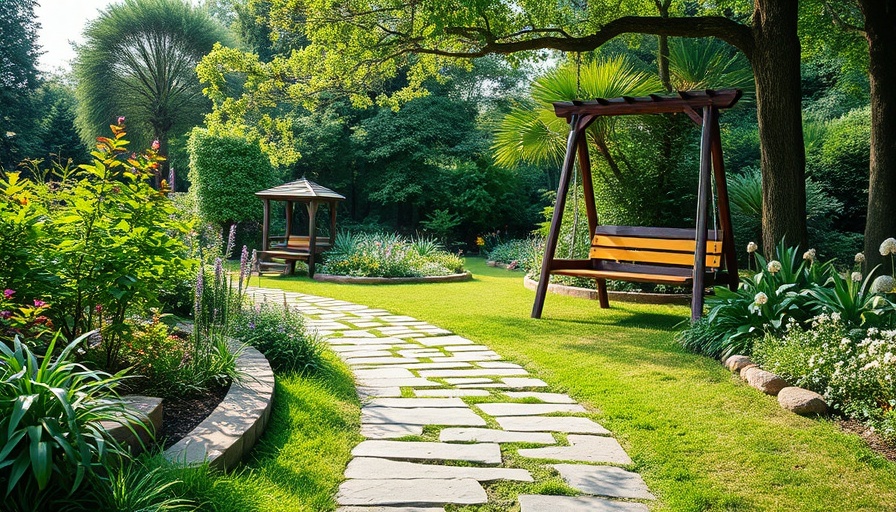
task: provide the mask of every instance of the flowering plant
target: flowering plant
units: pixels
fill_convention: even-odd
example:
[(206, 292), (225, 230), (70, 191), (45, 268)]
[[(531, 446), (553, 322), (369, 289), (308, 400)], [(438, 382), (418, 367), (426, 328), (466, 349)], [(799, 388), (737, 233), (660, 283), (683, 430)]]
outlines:
[(17, 337), (32, 340), (39, 345), (45, 345), (53, 328), (53, 323), (45, 314), (50, 305), (39, 299), (35, 299), (28, 303), (17, 303), (16, 299), (17, 291), (5, 288), (0, 298), (0, 341), (12, 346), (13, 339)]

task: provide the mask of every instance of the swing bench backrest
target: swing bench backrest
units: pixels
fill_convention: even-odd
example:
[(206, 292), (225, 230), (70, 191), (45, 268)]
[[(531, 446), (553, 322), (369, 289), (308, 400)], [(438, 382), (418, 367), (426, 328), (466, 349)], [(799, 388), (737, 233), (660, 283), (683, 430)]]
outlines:
[[(671, 284), (687, 284), (692, 282), (696, 249), (695, 230), (691, 229), (620, 226), (597, 226), (590, 249), (591, 268), (597, 274), (592, 277), (629, 281)], [(706, 270), (710, 277), (716, 273), (722, 264), (722, 231), (709, 230), (706, 248)]]

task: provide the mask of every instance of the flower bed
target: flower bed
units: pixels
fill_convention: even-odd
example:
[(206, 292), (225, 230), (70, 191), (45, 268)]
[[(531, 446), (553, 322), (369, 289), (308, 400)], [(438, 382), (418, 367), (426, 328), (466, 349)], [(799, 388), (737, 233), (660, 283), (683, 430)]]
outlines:
[(431, 239), (408, 239), (396, 234), (340, 233), (336, 238), (332, 249), (325, 254), (325, 263), (319, 272), (323, 274), (371, 278), (413, 278), (463, 274), (463, 259), (442, 249), (438, 243)]

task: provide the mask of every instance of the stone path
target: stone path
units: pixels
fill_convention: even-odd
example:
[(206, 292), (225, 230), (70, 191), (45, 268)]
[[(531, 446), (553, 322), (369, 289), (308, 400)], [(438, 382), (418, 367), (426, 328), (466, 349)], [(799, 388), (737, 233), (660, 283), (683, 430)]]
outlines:
[(522, 494), (517, 498), (520, 512), (565, 512), (592, 511), (641, 512), (649, 510), (643, 501), (655, 499), (639, 475), (621, 468), (633, 462), (609, 431), (588, 417), (587, 410), (565, 394), (548, 392), (546, 383), (482, 345), (417, 319), (334, 299), (271, 289), (249, 288), (256, 299), (288, 304), (305, 315), (307, 328), (316, 330), (352, 369), (362, 401), (362, 435), (367, 439), (355, 447), (337, 496), (340, 512), (444, 512), (446, 505), (481, 505), (489, 502), (489, 494), (483, 484), (498, 481), (534, 482), (529, 470), (510, 467), (501, 449), (549, 467), (581, 494), (575, 497)]

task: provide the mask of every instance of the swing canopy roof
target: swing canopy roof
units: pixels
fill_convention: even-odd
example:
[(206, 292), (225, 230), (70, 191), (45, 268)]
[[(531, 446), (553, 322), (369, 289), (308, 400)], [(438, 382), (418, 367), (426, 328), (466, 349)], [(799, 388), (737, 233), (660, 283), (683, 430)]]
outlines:
[(626, 96), (610, 99), (599, 98), (586, 101), (566, 101), (553, 103), (556, 115), (565, 118), (569, 121), (572, 115), (577, 114), (581, 116), (605, 116), (651, 114), (680, 113), (687, 113), (691, 118), (700, 117), (699, 110), (705, 107), (714, 107), (720, 109), (730, 108), (742, 97), (742, 91), (736, 89), (706, 90), (699, 91), (679, 91), (677, 96), (667, 96), (651, 95), (643, 97), (630, 97)]

